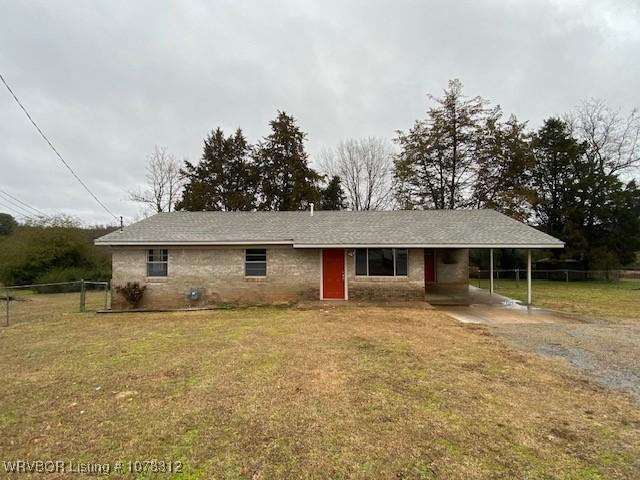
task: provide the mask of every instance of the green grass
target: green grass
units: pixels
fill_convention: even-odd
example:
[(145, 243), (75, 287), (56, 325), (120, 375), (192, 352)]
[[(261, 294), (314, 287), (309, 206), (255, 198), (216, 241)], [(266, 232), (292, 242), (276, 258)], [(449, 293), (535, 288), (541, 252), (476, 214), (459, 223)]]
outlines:
[[(534, 305), (607, 321), (640, 321), (640, 280), (622, 280), (618, 282), (594, 281), (580, 281), (570, 282), (539, 280), (534, 280), (532, 288)], [(522, 301), (526, 301), (527, 291), (526, 280), (520, 281), (518, 286), (514, 280), (495, 280), (495, 288), (497, 293)], [(489, 288), (489, 279), (482, 279), (478, 285), (478, 280), (473, 279), (472, 285)]]
[(102, 315), (56, 312), (39, 321), (24, 322), (0, 329), (0, 453), (1, 459), (64, 459), (68, 461), (108, 462), (162, 459), (183, 462), (184, 472), (174, 478), (312, 478), (478, 479), (483, 478), (640, 478), (640, 410), (626, 398), (586, 382), (561, 364), (511, 350), (479, 326), (459, 324), (440, 312), (408, 308), (343, 307), (325, 310), (262, 308), (205, 312)]

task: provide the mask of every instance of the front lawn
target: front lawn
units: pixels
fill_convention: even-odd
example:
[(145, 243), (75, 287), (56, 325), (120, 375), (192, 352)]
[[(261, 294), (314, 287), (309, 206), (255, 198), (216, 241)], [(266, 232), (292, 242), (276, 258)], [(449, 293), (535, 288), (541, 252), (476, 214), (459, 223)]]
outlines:
[(208, 312), (103, 315), (71, 313), (58, 314), (38, 322), (24, 322), (0, 329), (0, 450), (3, 461), (13, 459), (106, 462), (160, 459), (183, 462), (183, 472), (174, 478), (263, 478), (415, 478), (468, 479), (484, 478), (577, 479), (640, 478), (640, 409), (630, 399), (588, 383), (562, 364), (509, 349), (480, 326), (462, 325), (435, 310), (342, 307), (324, 310), (261, 308)]
[[(533, 305), (581, 315), (593, 318), (614, 321), (640, 321), (640, 280), (622, 280), (618, 282), (594, 281), (574, 281), (570, 282), (542, 280), (533, 280)], [(526, 279), (522, 280), (517, 284), (515, 280), (507, 279), (495, 280), (495, 288), (497, 293), (522, 301), (526, 301), (527, 291)], [(482, 279), (478, 285), (478, 279), (472, 279), (470, 284), (489, 289), (489, 279)]]

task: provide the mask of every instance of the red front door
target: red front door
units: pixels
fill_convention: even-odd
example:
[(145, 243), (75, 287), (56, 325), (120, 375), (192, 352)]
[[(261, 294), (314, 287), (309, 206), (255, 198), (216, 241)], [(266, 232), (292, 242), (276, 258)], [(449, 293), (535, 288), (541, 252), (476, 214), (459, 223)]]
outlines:
[(344, 271), (345, 258), (344, 255), (344, 249), (322, 249), (322, 273), (323, 299), (345, 299)]
[(425, 279), (425, 283), (431, 283), (435, 281), (435, 253), (433, 249), (424, 249), (424, 265)]

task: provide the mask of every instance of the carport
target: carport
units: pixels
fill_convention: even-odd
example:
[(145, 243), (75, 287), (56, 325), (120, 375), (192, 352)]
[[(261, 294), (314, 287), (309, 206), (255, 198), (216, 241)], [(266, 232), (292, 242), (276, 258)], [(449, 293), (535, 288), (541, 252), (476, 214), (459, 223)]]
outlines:
[[(432, 272), (432, 267), (425, 262), (425, 296), (427, 301), (434, 305), (444, 305), (495, 304), (504, 302), (504, 297), (495, 294), (495, 272), (494, 251), (498, 249), (525, 249), (527, 254), (526, 271), (527, 297), (526, 305), (531, 305), (533, 296), (532, 279), (532, 250), (537, 249), (563, 248), (564, 244), (553, 238), (554, 242), (525, 245), (507, 243), (501, 244), (497, 243), (489, 246), (476, 244), (460, 245), (460, 248), (479, 250), (484, 249), (489, 250), (489, 291), (473, 287), (469, 283), (461, 289), (437, 282), (437, 272)], [(443, 254), (447, 249), (440, 249), (434, 250), (434, 255)], [(429, 283), (426, 271), (433, 277), (433, 283)]]

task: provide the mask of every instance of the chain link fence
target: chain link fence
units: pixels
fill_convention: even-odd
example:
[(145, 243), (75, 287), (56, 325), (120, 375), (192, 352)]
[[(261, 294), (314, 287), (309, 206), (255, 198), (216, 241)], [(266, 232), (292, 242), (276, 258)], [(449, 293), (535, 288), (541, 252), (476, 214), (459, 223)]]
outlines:
[(80, 280), (81, 281), (39, 284), (20, 286), (10, 286), (0, 287), (0, 305), (3, 309), (0, 313), (1, 324), (5, 326), (22, 322), (45, 321), (53, 318), (80, 312), (103, 310), (110, 308), (111, 295), (109, 282), (96, 282)]
[[(544, 280), (570, 282), (575, 281), (597, 280), (612, 281), (618, 281), (622, 278), (628, 278), (623, 270), (575, 270), (571, 269), (555, 270), (534, 270), (531, 272), (533, 280)], [(518, 284), (527, 280), (527, 269), (494, 269), (494, 280), (510, 280), (514, 281)], [(490, 278), (490, 270), (476, 270), (470, 272), (470, 276), (480, 282)]]

